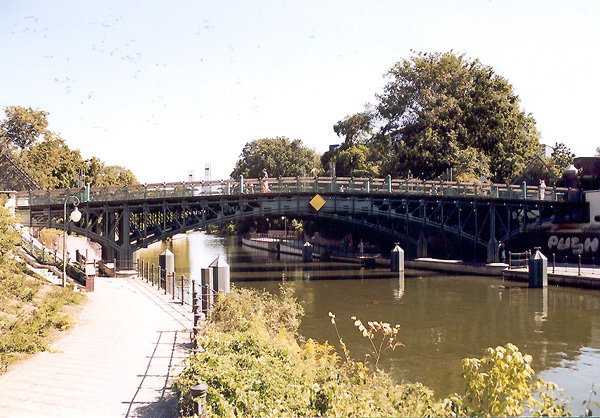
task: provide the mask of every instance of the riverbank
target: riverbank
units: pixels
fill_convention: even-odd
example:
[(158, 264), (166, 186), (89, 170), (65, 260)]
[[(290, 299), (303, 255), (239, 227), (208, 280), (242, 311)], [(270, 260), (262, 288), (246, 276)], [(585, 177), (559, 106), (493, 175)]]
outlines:
[[(419, 258), (405, 261), (405, 269), (432, 271), (450, 274), (471, 275), (495, 277), (510, 281), (529, 282), (529, 274), (527, 269), (509, 269), (506, 263), (490, 263), (486, 264), (468, 263), (458, 260), (447, 260), (431, 258)], [(553, 285), (600, 290), (600, 268), (585, 267), (580, 269), (575, 266), (562, 266), (553, 270), (551, 266), (548, 266), (548, 284)], [(276, 238), (256, 238), (252, 239), (242, 238), (242, 245), (270, 252), (302, 257), (302, 250), (287, 244), (286, 242)], [(328, 256), (330, 260), (364, 265), (364, 261), (358, 258), (341, 256), (333, 254)], [(390, 259), (382, 257), (373, 257), (375, 266), (381, 268), (390, 268)], [(315, 258), (322, 259), (321, 254), (315, 253)]]

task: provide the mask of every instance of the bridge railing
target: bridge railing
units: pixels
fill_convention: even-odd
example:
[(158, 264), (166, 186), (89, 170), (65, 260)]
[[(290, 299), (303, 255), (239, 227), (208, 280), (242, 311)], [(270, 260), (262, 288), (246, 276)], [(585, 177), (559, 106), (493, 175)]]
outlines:
[(196, 196), (258, 194), (263, 193), (318, 193), (413, 194), (458, 197), (558, 201), (577, 201), (581, 199), (580, 191), (576, 189), (550, 187), (542, 189), (536, 186), (518, 186), (499, 184), (477, 183), (464, 183), (444, 181), (426, 181), (415, 179), (393, 179), (389, 177), (383, 178), (304, 177), (287, 177), (268, 179), (268, 187), (261, 179), (233, 179), (195, 182), (179, 182), (100, 187), (47, 190), (38, 190), (17, 193), (16, 207), (62, 204), (68, 196), (76, 195), (82, 201), (108, 202), (113, 201), (126, 201), (173, 198), (177, 199)]

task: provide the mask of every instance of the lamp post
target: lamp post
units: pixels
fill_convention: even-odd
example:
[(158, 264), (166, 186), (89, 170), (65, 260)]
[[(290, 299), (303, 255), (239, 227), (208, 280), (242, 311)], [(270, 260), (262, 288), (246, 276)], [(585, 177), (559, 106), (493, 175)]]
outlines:
[(67, 204), (72, 198), (74, 201), (73, 205), (74, 209), (71, 213), (69, 219), (74, 222), (78, 222), (81, 218), (81, 213), (77, 207), (80, 202), (77, 196), (69, 196), (64, 200), (63, 223), (63, 249), (62, 254), (63, 266), (62, 283), (62, 287), (66, 287), (66, 262), (67, 264), (66, 255), (66, 247), (67, 225)]

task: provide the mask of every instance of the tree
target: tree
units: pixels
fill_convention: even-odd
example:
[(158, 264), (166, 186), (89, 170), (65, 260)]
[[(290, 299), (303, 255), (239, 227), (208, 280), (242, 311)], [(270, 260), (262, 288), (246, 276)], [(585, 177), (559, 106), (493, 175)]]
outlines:
[(94, 186), (126, 185), (138, 183), (136, 178), (132, 171), (123, 167), (117, 165), (107, 166), (95, 156), (90, 159), (85, 161), (85, 166), (84, 173), (86, 183), (89, 183)]
[[(0, 122), (0, 140), (5, 147), (3, 152), (8, 154), (11, 159), (42, 188), (59, 188), (78, 187), (81, 174), (86, 176), (86, 181), (98, 186), (115, 185), (124, 185), (138, 183), (131, 171), (119, 166), (107, 166), (96, 157), (86, 160), (82, 158), (80, 151), (69, 148), (64, 139), (47, 129), (48, 125), (47, 119), (48, 113), (18, 106), (5, 107), (6, 118)], [(3, 178), (10, 178), (12, 167), (6, 162), (0, 160), (0, 173)]]
[(315, 151), (303, 145), (300, 139), (291, 140), (285, 137), (276, 137), (274, 138), (266, 138), (254, 140), (246, 143), (232, 172), (230, 177), (238, 177), (241, 175), (252, 178), (261, 176), (262, 169), (266, 168), (270, 177), (285, 177), (311, 175), (316, 175), (319, 171), (319, 158)]
[(63, 139), (59, 137), (49, 137), (40, 142), (35, 143), (21, 152), (21, 164), (25, 170), (31, 174), (41, 188), (66, 188), (78, 186), (78, 180), (85, 167), (84, 162), (78, 150), (72, 150), (68, 147)]
[[(506, 182), (513, 178), (540, 149), (535, 120), (519, 108), (519, 100), (508, 81), (495, 73), (491, 67), (452, 52), (440, 53), (414, 53), (412, 57), (396, 63), (387, 74), (388, 81), (381, 94), (376, 95), (378, 102), (368, 125), (376, 127), (373, 133), (365, 142), (378, 156), (381, 163), (381, 174), (390, 174), (394, 176), (406, 176), (410, 173), (421, 178), (436, 178), (450, 168), (463, 167), (468, 177), (490, 176), (493, 181)], [(358, 116), (337, 123), (336, 126), (348, 127), (348, 121), (361, 120)], [(349, 126), (365, 126), (354, 123)]]
[(47, 118), (48, 112), (35, 110), (30, 107), (26, 108), (15, 106), (10, 106), (5, 108), (5, 113), (6, 117), (0, 124), (0, 135), (7, 144), (15, 145), (21, 149), (27, 148), (39, 139), (43, 137), (47, 137), (50, 133), (47, 129), (48, 123)]
[(336, 176), (343, 177), (373, 177), (379, 175), (379, 167), (377, 161), (376, 154), (365, 144), (358, 143), (350, 145), (344, 144), (332, 151), (326, 152), (321, 158), (322, 168), (328, 169), (331, 161), (334, 161)]
[(375, 149), (368, 145), (373, 132), (372, 124), (374, 115), (374, 110), (367, 106), (365, 111), (352, 115), (348, 116), (335, 124), (333, 128), (336, 134), (344, 140), (340, 146), (323, 154), (321, 158), (321, 163), (324, 170), (328, 171), (332, 161), (334, 162), (336, 176), (345, 177), (371, 177), (379, 174), (379, 157)]
[(596, 150), (596, 155), (594, 156), (600, 157), (600, 147), (597, 147)]
[(550, 157), (553, 163), (556, 172), (562, 173), (567, 166), (573, 163), (575, 155), (564, 143), (560, 143), (556, 142)]

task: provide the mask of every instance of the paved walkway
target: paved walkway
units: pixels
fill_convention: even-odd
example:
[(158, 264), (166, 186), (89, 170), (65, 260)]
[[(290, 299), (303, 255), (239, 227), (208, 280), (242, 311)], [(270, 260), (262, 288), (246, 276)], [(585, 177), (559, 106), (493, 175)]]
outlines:
[(52, 351), (38, 354), (12, 367), (7, 374), (0, 376), (0, 417), (164, 417), (177, 416), (177, 402), (170, 387), (173, 376), (181, 371), (180, 362), (188, 356), (190, 347), (189, 330), (193, 321), (190, 307), (180, 305), (139, 279), (115, 278), (96, 278), (95, 293), (88, 294), (89, 300), (77, 319), (78, 324), (52, 346)]

